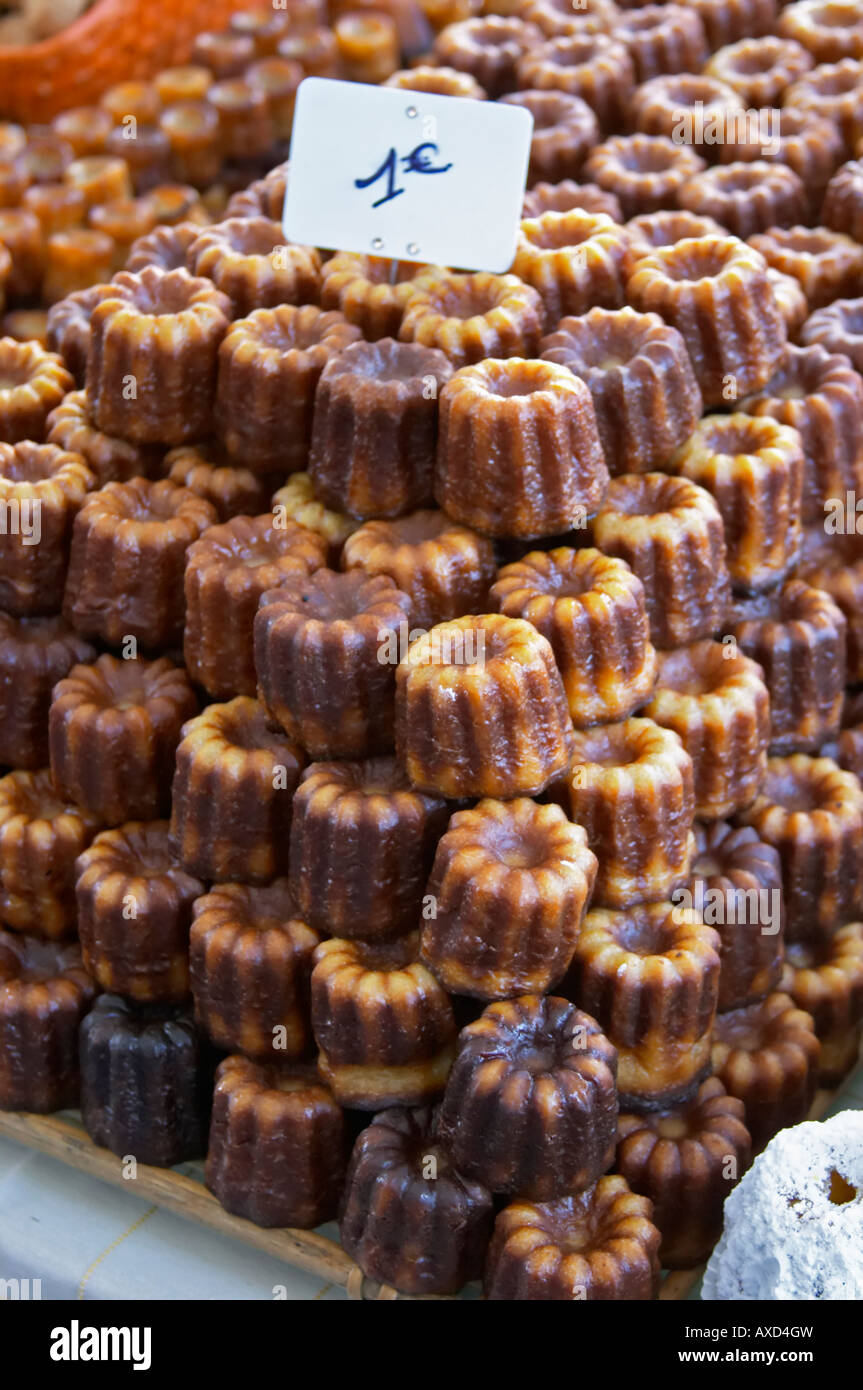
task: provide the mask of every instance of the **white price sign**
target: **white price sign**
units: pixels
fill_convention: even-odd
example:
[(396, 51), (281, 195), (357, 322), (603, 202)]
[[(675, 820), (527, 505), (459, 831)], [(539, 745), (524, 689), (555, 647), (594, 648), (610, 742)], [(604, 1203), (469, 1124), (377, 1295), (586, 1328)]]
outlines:
[(513, 260), (528, 166), (533, 120), (526, 108), (311, 77), (300, 83), (296, 102), (284, 223), (285, 235), (295, 243), (498, 273), (507, 272)]

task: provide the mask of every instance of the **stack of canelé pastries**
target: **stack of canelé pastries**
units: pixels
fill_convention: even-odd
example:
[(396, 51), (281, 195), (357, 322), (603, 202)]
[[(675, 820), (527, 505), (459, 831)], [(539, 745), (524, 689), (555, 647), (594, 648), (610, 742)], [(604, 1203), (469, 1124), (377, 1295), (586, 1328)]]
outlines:
[[(287, 169), (260, 179), (216, 226), (162, 226), (135, 242), (126, 271), (50, 309), (49, 344), (0, 342), (0, 763), (0, 1085), (0, 1108), (44, 1113), (80, 1105), (91, 1138), (118, 1154), (163, 1166), (206, 1155), (206, 1183), (226, 1209), (261, 1225), (310, 1227), (338, 1217), (343, 1245), (369, 1279), (411, 1294), (448, 1294), (481, 1277), (488, 1299), (649, 1299), (661, 1269), (697, 1265), (719, 1236), (723, 1200), (758, 1151), (855, 1065), (863, 1016), (863, 554), (855, 506), (863, 491), (863, 132), (863, 4), (709, 0), (618, 10), (609, 0), (504, 2), (506, 12), (445, 22), (423, 64), (390, 75), (395, 86), (526, 104), (535, 120), (528, 195), (510, 274), (474, 274), (291, 245), (272, 251)], [(742, 119), (778, 108), (772, 149)]]

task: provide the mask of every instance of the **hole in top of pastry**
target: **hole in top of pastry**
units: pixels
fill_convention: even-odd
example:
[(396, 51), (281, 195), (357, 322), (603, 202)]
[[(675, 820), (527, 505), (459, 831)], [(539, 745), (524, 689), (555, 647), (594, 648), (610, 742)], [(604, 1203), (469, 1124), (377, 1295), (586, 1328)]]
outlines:
[(522, 224), (522, 235), (528, 243), (537, 249), (551, 251), (577, 247), (585, 244), (599, 232), (606, 230), (605, 222), (598, 221), (595, 215), (581, 213), (575, 210), (568, 213), (545, 213), (541, 217)]
[(664, 954), (671, 948), (678, 931), (672, 917), (672, 910), (660, 911), (646, 907), (637, 906), (609, 914), (610, 919), (608, 927), (609, 933), (620, 947), (629, 953), (643, 957)]
[(760, 1050), (765, 1044), (766, 1038), (763, 1018), (760, 1013), (762, 1005), (756, 1004), (717, 1015), (715, 1025), (715, 1033), (716, 1039), (734, 1049), (752, 1052)]
[(81, 965), (76, 948), (31, 936), (18, 938), (7, 952), (0, 943), (0, 982), (14, 980), (27, 984), (50, 980), (58, 976), (75, 964)]
[(351, 945), (358, 961), (367, 972), (384, 972), (401, 971), (418, 960), (418, 936), (416, 932), (405, 936), (381, 941), (367, 942), (353, 941)]
[(630, 140), (623, 141), (614, 147), (610, 153), (611, 161), (628, 172), (645, 175), (656, 173), (664, 173), (678, 166), (680, 162), (680, 148), (673, 146), (662, 137), (637, 137)]
[(725, 65), (728, 70), (743, 76), (753, 76), (770, 72), (783, 58), (788, 45), (776, 36), (767, 36), (758, 41), (740, 46), (737, 51), (729, 54), (725, 59)]
[(526, 397), (539, 392), (544, 392), (561, 380), (562, 369), (537, 361), (510, 359), (505, 362), (491, 361), (485, 364), (486, 388), (489, 394), (501, 398), (511, 398)]
[(725, 271), (732, 260), (735, 252), (735, 245), (726, 238), (691, 238), (659, 250), (657, 254), (661, 261), (662, 271), (668, 279), (677, 282), (691, 282), (718, 277)]

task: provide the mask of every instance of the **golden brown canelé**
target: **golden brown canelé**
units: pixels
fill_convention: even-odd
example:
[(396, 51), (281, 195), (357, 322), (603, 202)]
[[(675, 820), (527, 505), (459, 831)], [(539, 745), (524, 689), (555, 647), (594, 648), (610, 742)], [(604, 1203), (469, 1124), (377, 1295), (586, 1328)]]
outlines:
[(741, 1178), (751, 1162), (751, 1142), (742, 1101), (728, 1094), (717, 1077), (708, 1077), (689, 1101), (657, 1112), (620, 1114), (618, 1129), (618, 1149), (615, 1167), (633, 1191), (651, 1200), (653, 1206), (652, 1219), (662, 1235), (659, 1257), (664, 1268), (692, 1268), (706, 1259), (722, 1231), (722, 1204), (735, 1183)]
[(732, 87), (705, 74), (680, 73), (658, 75), (641, 84), (633, 94), (628, 113), (629, 125), (637, 132), (680, 139), (682, 133), (693, 146), (707, 156), (712, 154), (708, 133), (718, 128), (724, 131), (740, 109), (740, 98)]
[(83, 812), (54, 790), (48, 769), (32, 772), (17, 770), (0, 779), (0, 922), (17, 930), (55, 939), (75, 934), (75, 859), (90, 843), (98, 827), (94, 817)]
[(630, 239), (633, 258), (637, 259), (655, 249), (671, 246), (682, 240), (726, 235), (725, 230), (712, 218), (678, 209), (668, 209), (631, 218), (626, 224)]
[(517, 9), (530, 23), (534, 24), (549, 38), (604, 32), (612, 32), (619, 18), (619, 9), (613, 0), (594, 0), (589, 9), (574, 12), (569, 0), (525, 0), (525, 4), (518, 4)]
[[(825, 524), (813, 523), (804, 534), (801, 556), (795, 569), (795, 576), (813, 588), (829, 594), (846, 618), (846, 679), (849, 686), (863, 681), (863, 535), (858, 534), (856, 529), (834, 530), (836, 512), (825, 517)], [(835, 499), (836, 508), (845, 520), (848, 498)]]
[(708, 415), (701, 420), (670, 461), (668, 469), (703, 487), (712, 495), (721, 513), (725, 535), (726, 563), (733, 588), (744, 593), (769, 589), (782, 580), (793, 566), (800, 544), (800, 510), (805, 463), (800, 437), (793, 428), (770, 419), (736, 412), (730, 415)]
[(232, 307), (231, 319), (243, 318), (256, 309), (283, 304), (315, 303), (320, 293), (320, 255), (315, 249), (286, 243), (280, 223), (261, 217), (230, 219), (212, 227), (203, 228), (188, 250), (188, 265), (193, 275), (209, 279), (228, 299)]
[(286, 483), (273, 494), (271, 501), (274, 518), (279, 525), (284, 519), (305, 527), (321, 537), (327, 546), (328, 564), (335, 569), (338, 565), (344, 543), (359, 527), (361, 523), (339, 511), (328, 508), (315, 497), (314, 487), (308, 472), (296, 472), (289, 476)]
[(0, 613), (0, 764), (21, 769), (36, 770), (48, 765), (48, 716), (53, 687), (75, 664), (93, 661), (97, 653), (58, 616), (16, 618)]
[(814, 60), (804, 47), (793, 39), (786, 39), (774, 34), (758, 38), (746, 38), (724, 46), (712, 54), (703, 67), (703, 73), (724, 83), (734, 89), (747, 108), (752, 109), (779, 107), (784, 90), (814, 66)]
[(522, 86), (517, 78), (516, 71), (519, 60), (542, 41), (543, 36), (538, 28), (518, 17), (495, 14), (487, 14), (449, 25), (436, 37), (432, 51), (434, 59), (444, 65), (469, 73), (493, 100)]
[(528, 620), (550, 643), (562, 677), (572, 719), (576, 728), (625, 719), (651, 696), (656, 681), (657, 657), (649, 638), (643, 585), (625, 563), (590, 548), (579, 550), (557, 548), (550, 551), (532, 551), (518, 562), (502, 567), (489, 593), (490, 604), (508, 617)]
[(829, 594), (793, 577), (776, 590), (750, 598), (737, 598), (728, 613), (728, 631), (745, 655), (760, 664), (770, 696), (771, 716), (770, 748), (773, 753), (814, 752), (839, 731), (846, 669), (846, 619)]
[(230, 461), (263, 475), (305, 468), (311, 439), (314, 396), (320, 375), (330, 359), (360, 337), (359, 330), (335, 312), (324, 313), (313, 306), (280, 305), (272, 309), (261, 308), (231, 326), (220, 347), (214, 423)]
[(454, 1056), (457, 1029), (449, 997), (419, 956), (419, 933), (415, 932), (392, 940), (375, 942), (330, 938), (315, 948), (311, 984), (311, 1016), (320, 1072), (341, 1105), (360, 1110), (378, 1110), (389, 1106), (423, 1104), (441, 1094)]
[(205, 891), (202, 882), (182, 870), (171, 848), (168, 821), (130, 822), (120, 828), (100, 833), (79, 857), (76, 866), (75, 893), (82, 953), (86, 968), (102, 989), (141, 1002), (181, 1002), (189, 993), (189, 934), (193, 901)]
[(775, 300), (785, 323), (789, 342), (795, 341), (802, 326), (805, 322), (808, 314), (808, 306), (799, 282), (792, 278), (779, 272), (774, 267), (768, 267), (768, 279), (773, 290)]
[(566, 368), (554, 363), (511, 358), (506, 362), (491, 360), (459, 370), (441, 392), (440, 421), (434, 494), (439, 505), (456, 520), (488, 535), (526, 538), (563, 534), (597, 510), (606, 493), (608, 476), (589, 388)]
[(833, 760), (797, 754), (787, 758), (770, 758), (764, 787), (752, 807), (739, 817), (742, 823), (752, 826), (760, 838), (777, 849), (782, 865), (786, 940), (792, 942), (822, 939), (841, 924), (859, 919), (863, 896), (863, 792), (855, 775), (841, 770)]
[(186, 871), (208, 881), (264, 883), (287, 871), (292, 798), (306, 760), (301, 748), (271, 728), (262, 704), (244, 695), (226, 704), (212, 704), (182, 727), (172, 787), (171, 837), (180, 863)]
[(124, 482), (134, 477), (149, 474), (155, 469), (160, 452), (157, 446), (136, 444), (106, 434), (97, 428), (92, 419), (90, 404), (85, 390), (69, 392), (46, 420), (46, 442), (69, 452), (81, 455), (96, 479), (98, 488), (115, 481)]
[(132, 820), (154, 820), (167, 813), (170, 806), (170, 785), (182, 724), (197, 712), (198, 701), (186, 670), (165, 658), (149, 661), (102, 655), (93, 664), (76, 666), (55, 687), (49, 715), (49, 738), (52, 776), (59, 795), (73, 801), (107, 826), (118, 826)]
[(582, 827), (571, 823), (557, 805), (539, 805), (526, 797), (507, 802), (484, 799), (473, 809), (455, 813), (438, 845), (427, 891), (435, 910), (422, 916), (421, 956), (449, 992), (486, 1000), (511, 998), (521, 993), (543, 993), (562, 979), (568, 968), (595, 878), (596, 864)]
[(837, 299), (837, 300), (811, 314), (803, 324), (799, 335), (800, 343), (805, 346), (821, 345), (829, 354), (840, 354), (847, 357), (858, 372), (863, 371), (863, 298)]
[(692, 761), (675, 732), (660, 728), (649, 719), (633, 718), (575, 733), (575, 750), (566, 775), (566, 792), (571, 818), (587, 830), (588, 842), (599, 862), (593, 900), (595, 904), (623, 908), (635, 903), (663, 899), (687, 879), (694, 843), (692, 828), (695, 802)]
[(51, 444), (40, 445), (24, 440), (16, 445), (0, 443), (0, 504), (6, 521), (0, 536), (0, 610), (17, 617), (36, 616), (59, 611), (65, 584), (74, 519), (89, 492), (95, 488), (97, 480), (82, 456)]
[(690, 238), (671, 246), (661, 247), (636, 261), (626, 289), (629, 302), (641, 312), (656, 312), (683, 335), (707, 409), (729, 403), (766, 386), (780, 359), (786, 340), (785, 324), (774, 299), (763, 256), (733, 237)]
[(753, 1153), (759, 1153), (779, 1130), (803, 1122), (809, 1111), (816, 1091), (820, 1049), (811, 1016), (797, 1007), (789, 995), (776, 991), (759, 1003), (719, 1015), (716, 1020), (712, 1057), (713, 1070), (729, 1094), (744, 1101), (745, 1122), (752, 1139)]
[(414, 289), (414, 279), (425, 267), (416, 263), (345, 252), (339, 252), (323, 264), (320, 300), (323, 310), (339, 310), (351, 324), (358, 327), (366, 340), (371, 341), (398, 335), (405, 309)]
[(768, 160), (789, 167), (804, 184), (807, 220), (817, 225), (821, 220), (820, 213), (826, 189), (837, 165), (843, 157), (843, 138), (836, 124), (814, 110), (797, 110), (786, 105), (780, 110), (768, 110), (766, 117), (760, 113), (755, 127), (751, 113), (744, 112), (730, 139), (719, 147), (719, 159), (722, 164)]
[(564, 212), (579, 209), (594, 215), (600, 213), (610, 216), (614, 222), (622, 223), (624, 219), (621, 207), (616, 197), (595, 185), (575, 182), (569, 178), (556, 183), (542, 181), (534, 184), (524, 195), (522, 219), (537, 219), (547, 212)]
[(695, 824), (696, 849), (687, 890), (706, 924), (715, 927), (720, 937), (720, 970), (718, 1010), (724, 1012), (756, 1002), (777, 986), (781, 975), (784, 952), (784, 908), (782, 896), (782, 865), (777, 849), (761, 840), (751, 826), (735, 828), (723, 820), (707, 824)]
[(549, 642), (526, 621), (494, 614), (467, 617), (438, 625), (412, 643), (396, 671), (396, 750), (412, 786), (451, 798), (488, 796), (504, 798), (535, 795), (565, 769), (572, 755), (573, 735), (563, 684)]
[(764, 233), (750, 238), (750, 244), (764, 256), (769, 265), (797, 280), (804, 292), (810, 309), (814, 310), (845, 296), (855, 296), (863, 290), (863, 248), (843, 234), (822, 228), (776, 226)]
[(764, 160), (728, 162), (690, 177), (678, 190), (677, 198), (681, 207), (694, 213), (713, 217), (733, 235), (744, 240), (768, 229), (794, 226), (804, 219), (808, 211), (806, 191), (802, 178), (785, 164)]
[(715, 50), (746, 37), (761, 37), (774, 31), (780, 0), (692, 0), (692, 7), (700, 16), (704, 25), (711, 50)]
[(358, 569), (371, 576), (387, 575), (411, 599), (411, 622), (419, 629), (484, 609), (496, 568), (494, 548), (491, 541), (472, 530), (453, 521), (442, 510), (419, 510), (400, 518), (367, 521), (346, 539), (341, 556), (341, 567), (347, 571)]
[(540, 1202), (588, 1189), (613, 1162), (617, 1122), (616, 1051), (593, 1019), (565, 999), (528, 994), (488, 1006), (477, 1021), (462, 1030), (441, 1108), (439, 1132), (458, 1169), (498, 1194), (517, 1194)]
[(624, 44), (604, 33), (587, 34), (581, 27), (578, 34), (565, 35), (530, 48), (519, 61), (517, 69), (518, 87), (522, 89), (553, 89), (581, 97), (591, 107), (604, 131), (620, 129), (635, 85), (635, 69)]
[(239, 515), (259, 515), (267, 507), (272, 489), (272, 482), (268, 477), (260, 478), (248, 469), (230, 464), (221, 448), (213, 443), (180, 446), (164, 455), (160, 467), (167, 479), (178, 487), (188, 489), (213, 507), (221, 524)]
[(712, 496), (703, 488), (687, 480), (653, 472), (642, 474), (628, 474), (612, 479), (603, 505), (590, 524), (591, 539), (598, 550), (624, 560), (643, 583), (652, 643), (659, 648), (677, 647), (711, 635), (720, 629), (727, 610), (729, 595), (722, 517)]
[(5, 300), (11, 304), (31, 302), (39, 297), (45, 265), (46, 248), (40, 222), (34, 213), (24, 208), (0, 209), (0, 238), (9, 255), (0, 257), (6, 273), (2, 276)]
[(612, 137), (593, 148), (583, 168), (583, 177), (617, 196), (626, 218), (674, 207), (685, 183), (705, 170), (705, 162), (692, 148), (675, 142), (667, 136), (634, 134)]
[(420, 63), (415, 67), (397, 70), (386, 79), (381, 85), (385, 87), (394, 87), (404, 91), (411, 91), (482, 100), (488, 95), (478, 82), (470, 74), (445, 65), (439, 66)]
[(254, 622), (255, 663), (261, 697), (270, 716), (314, 758), (365, 757), (392, 751), (394, 731), (395, 663), (388, 651), (410, 619), (411, 603), (387, 575), (371, 577), (358, 570), (338, 573), (322, 567), (313, 574), (284, 578), (278, 588), (263, 593)]
[(587, 156), (599, 139), (599, 126), (593, 111), (580, 97), (556, 91), (518, 91), (502, 98), (504, 104), (522, 107), (530, 112), (534, 121), (528, 172), (528, 185), (544, 180), (554, 183), (578, 176)]
[(693, 763), (696, 818), (706, 821), (724, 818), (752, 803), (765, 778), (770, 731), (770, 701), (760, 667), (735, 647), (707, 639), (674, 651), (660, 653), (655, 694), (644, 710), (644, 716), (677, 733)]
[(207, 1186), (225, 1209), (260, 1226), (312, 1228), (336, 1216), (346, 1165), (346, 1143), (342, 1111), (311, 1065), (265, 1066), (240, 1056), (229, 1056), (217, 1069), (205, 1178)]
[(661, 74), (700, 71), (709, 53), (704, 25), (696, 11), (681, 4), (653, 4), (632, 9), (626, 8), (614, 26), (614, 31), (626, 46), (634, 64), (637, 81), (641, 83)]
[(305, 1056), (311, 1042), (309, 987), (313, 951), (322, 938), (298, 917), (287, 879), (281, 877), (264, 886), (217, 883), (194, 903), (189, 946), (191, 984), (197, 1023), (216, 1046), (230, 1052), (239, 1052), (263, 1063), (276, 1064)]
[(807, 50), (818, 64), (833, 63), (844, 58), (863, 58), (863, 20), (856, 5), (848, 0), (800, 0), (794, 4), (785, 7), (778, 19), (777, 27), (780, 34), (797, 41)]
[(309, 471), (317, 497), (327, 505), (362, 519), (396, 516), (427, 504), (431, 499), (438, 424), (438, 395), (453, 373), (450, 362), (442, 352), (414, 343), (399, 343), (392, 339), (381, 339), (374, 343), (356, 342), (329, 360), (318, 380), (309, 455)]
[(437, 1112), (430, 1107), (389, 1110), (377, 1115), (357, 1138), (348, 1169), (340, 1219), (340, 1241), (367, 1277), (411, 1295), (453, 1295), (467, 1282), (480, 1276), (493, 1219), (492, 1196), (484, 1187), (459, 1173), (437, 1133)]
[(821, 212), (821, 221), (825, 227), (849, 236), (858, 242), (863, 231), (863, 161), (856, 159), (842, 164), (833, 175), (827, 187)]
[(78, 1105), (80, 1084), (78, 1041), (79, 1027), (96, 994), (96, 988), (83, 967), (78, 945), (42, 941), (33, 936), (15, 936), (0, 930), (0, 1110), (46, 1113)]
[(119, 648), (131, 637), (149, 652), (172, 647), (181, 641), (184, 622), (183, 579), (187, 548), (218, 520), (215, 508), (194, 493), (167, 480), (155, 482), (136, 477), (124, 483), (109, 483), (87, 499), (75, 519), (64, 601), (64, 615), (72, 627), (83, 636)]
[(541, 343), (541, 359), (561, 364), (586, 383), (591, 393), (605, 459), (611, 475), (644, 472), (665, 466), (672, 451), (691, 435), (702, 412), (702, 398), (682, 336), (654, 314), (639, 314), (628, 307), (613, 311), (595, 308), (580, 317), (566, 317)]
[(821, 64), (788, 87), (783, 97), (783, 106), (796, 109), (803, 118), (812, 115), (827, 117), (838, 131), (843, 142), (845, 157), (850, 159), (863, 132), (863, 115), (861, 111), (861, 95), (863, 91), (863, 62), (844, 58), (835, 64)]
[(45, 423), (49, 414), (74, 387), (74, 380), (58, 354), (45, 351), (37, 342), (19, 342), (9, 336), (0, 339), (0, 439), (13, 444), (21, 440), (40, 440), (44, 437)]
[(93, 420), (103, 432), (136, 442), (171, 446), (208, 435), (214, 401), (218, 347), (228, 328), (231, 306), (209, 280), (191, 277), (184, 269), (164, 273), (152, 265), (133, 275), (123, 271), (105, 288), (91, 313), (86, 385)]
[(619, 308), (624, 304), (626, 283), (631, 267), (631, 248), (625, 229), (605, 214), (572, 209), (566, 212), (546, 212), (535, 218), (522, 221), (517, 241), (513, 272), (538, 292), (545, 307), (544, 332), (553, 332), (563, 316), (580, 314), (592, 307)]
[(255, 517), (236, 517), (222, 525), (210, 527), (206, 534), (189, 548), (184, 581), (186, 609), (184, 656), (190, 675), (215, 699), (230, 699), (237, 695), (256, 695), (253, 630), (255, 615), (261, 595), (290, 577), (309, 574), (326, 563), (327, 545), (321, 537), (287, 519), (269, 513)]
[(801, 513), (803, 521), (823, 520), (825, 499), (844, 495), (847, 490), (860, 492), (863, 481), (863, 383), (846, 358), (831, 354), (818, 345), (803, 347), (788, 345), (772, 376), (758, 393), (741, 401), (740, 409), (747, 414), (770, 417), (797, 430), (800, 435), (805, 461)]
[(543, 324), (544, 309), (539, 293), (514, 275), (465, 274), (436, 269), (418, 271), (413, 280), (398, 332), (400, 340), (442, 351), (454, 368), (493, 358), (530, 357), (536, 353)]
[(369, 759), (312, 764), (303, 775), (294, 797), (290, 853), (290, 877), (299, 912), (312, 926), (341, 938), (371, 940), (403, 934), (419, 927), (426, 902), (426, 886), (437, 844), (447, 824), (448, 810), (443, 798), (413, 790), (397, 761), (390, 756)]
[(188, 250), (201, 232), (201, 226), (189, 220), (170, 226), (159, 225), (133, 242), (124, 268), (131, 273), (138, 273), (150, 265), (167, 272), (179, 269), (188, 269)]
[(863, 923), (857, 921), (841, 927), (831, 935), (819, 941), (793, 943), (789, 948), (779, 988), (790, 995), (796, 1005), (812, 1017), (821, 1046), (819, 1061), (819, 1086), (834, 1088), (854, 1065), (858, 1057), (863, 1016)]
[(657, 1297), (660, 1281), (659, 1250), (661, 1235), (651, 1219), (651, 1201), (630, 1191), (625, 1179), (616, 1174), (603, 1177), (584, 1193), (538, 1204), (518, 1200), (505, 1207), (497, 1217), (487, 1260), (484, 1285), (486, 1300), (550, 1301), (647, 1300)]

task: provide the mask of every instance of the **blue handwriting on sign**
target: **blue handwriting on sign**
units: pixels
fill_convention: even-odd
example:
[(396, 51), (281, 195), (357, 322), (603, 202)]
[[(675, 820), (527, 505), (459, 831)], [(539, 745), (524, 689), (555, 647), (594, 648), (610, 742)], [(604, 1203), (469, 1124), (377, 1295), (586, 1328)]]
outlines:
[(386, 193), (371, 205), (376, 208), (399, 196), (406, 190), (402, 187), (396, 187), (396, 179), (399, 159), (404, 173), (433, 174), (445, 173), (453, 167), (452, 162), (437, 166), (432, 161), (439, 152), (438, 147), (434, 142), (421, 142), (407, 155), (399, 156), (395, 147), (391, 147), (381, 165), (367, 178), (354, 180), (355, 187), (359, 189), (370, 187), (380, 179), (386, 177)]

